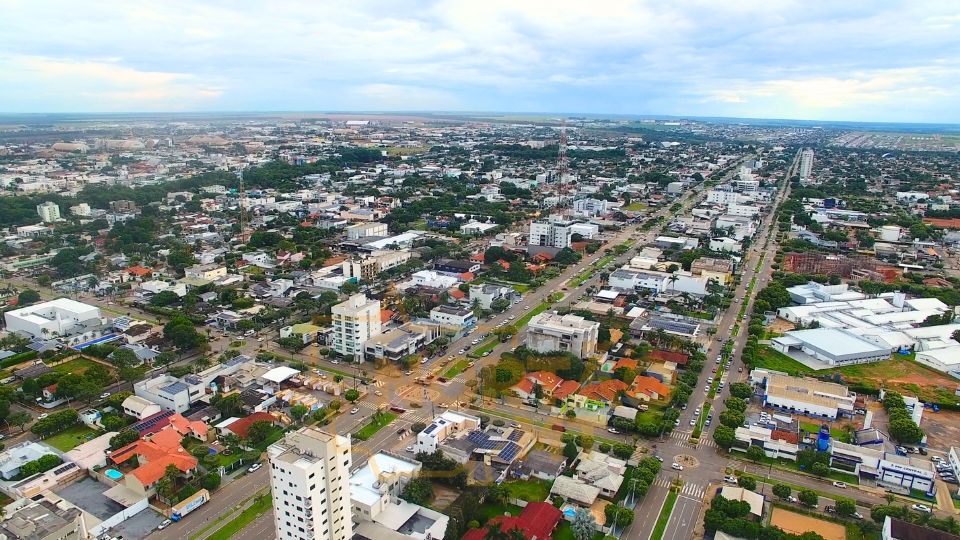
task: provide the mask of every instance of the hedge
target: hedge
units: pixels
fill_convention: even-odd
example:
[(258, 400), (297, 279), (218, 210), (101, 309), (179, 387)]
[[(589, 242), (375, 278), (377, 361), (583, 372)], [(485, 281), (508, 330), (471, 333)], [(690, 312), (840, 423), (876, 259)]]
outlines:
[(20, 353), (15, 355), (0, 362), (0, 368), (7, 368), (18, 364), (26, 361), (35, 359), (40, 355), (35, 351), (27, 351), (29, 352)]

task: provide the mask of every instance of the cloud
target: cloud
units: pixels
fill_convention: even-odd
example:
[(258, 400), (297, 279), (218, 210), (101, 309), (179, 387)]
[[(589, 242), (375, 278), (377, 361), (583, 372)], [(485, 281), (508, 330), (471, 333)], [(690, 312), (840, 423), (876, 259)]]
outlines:
[[(0, 77), (14, 75), (22, 90), (0, 87), (1, 108), (18, 111), (62, 109), (66, 105), (83, 110), (139, 110), (163, 108), (202, 110), (405, 110), (431, 108), (471, 110), (761, 116), (826, 115), (825, 119), (844, 119), (854, 114), (882, 121), (896, 117), (935, 121), (960, 121), (960, 104), (953, 91), (958, 82), (953, 51), (960, 50), (955, 0), (767, 1), (712, 2), (705, 0), (490, 0), (468, 3), (457, 0), (354, 0), (346, 3), (293, 0), (253, 3), (170, 0), (161, 9), (114, 0), (102, 0), (93, 4), (5, 2), (0, 27)], [(42, 63), (34, 72), (20, 64)], [(62, 88), (73, 90), (65, 103)]]

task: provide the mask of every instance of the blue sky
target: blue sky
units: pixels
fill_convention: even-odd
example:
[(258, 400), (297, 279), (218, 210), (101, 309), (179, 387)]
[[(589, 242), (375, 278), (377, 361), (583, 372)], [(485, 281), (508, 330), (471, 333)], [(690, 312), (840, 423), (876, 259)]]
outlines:
[(0, 112), (249, 111), (491, 111), (723, 116), (797, 119), (960, 123), (960, 1), (759, 0), (661, 1), (592, 0), (374, 1), (167, 1), (150, 3), (108, 0), (77, 2), (0, 0)]

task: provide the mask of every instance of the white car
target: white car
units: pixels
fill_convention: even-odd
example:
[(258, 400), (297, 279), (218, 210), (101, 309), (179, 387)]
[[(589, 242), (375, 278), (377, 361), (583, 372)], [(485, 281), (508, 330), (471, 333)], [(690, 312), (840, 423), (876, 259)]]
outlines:
[(351, 409), (350, 414), (355, 414), (359, 412), (360, 410), (360, 408), (359, 407), (355, 407)]
[(100, 398), (103, 399), (109, 398), (111, 395), (111, 393), (110, 392), (106, 392), (102, 394), (101, 394)]
[(258, 462), (250, 466), (247, 471), (248, 473), (252, 473), (257, 471), (258, 470), (262, 467), (262, 463)]
[(671, 466), (671, 468), (675, 470), (681, 471), (683, 470), (683, 466), (675, 462), (673, 462)]
[(914, 504), (911, 508), (916, 511), (928, 513), (932, 513), (932, 509), (929, 507), (925, 505), (919, 504)]
[(512, 316), (509, 316), (509, 320), (515, 320), (516, 317), (514, 315), (510, 315)]
[(157, 527), (158, 530), (162, 530), (171, 524), (172, 524), (172, 520), (168, 519), (164, 519)]
[(261, 337), (257, 339), (257, 342), (264, 342), (265, 340), (265, 338), (263, 337)]
[(420, 364), (426, 364), (428, 360), (427, 358), (423, 358), (422, 360), (421, 358)]
[(834, 487), (843, 488), (845, 489), (846, 488), (846, 484), (844, 482), (834, 481), (833, 484)]
[(375, 396), (381, 396), (383, 395), (381, 391), (378, 390), (374, 392)]
[(47, 413), (43, 413), (37, 417), (39, 419), (44, 419), (48, 417), (49, 416)]
[(466, 352), (465, 351), (464, 349), (460, 349), (458, 352), (458, 354), (462, 355)]
[(696, 423), (696, 417), (692, 418), (691, 417), (689, 425), (692, 426), (694, 426)]
[(607, 431), (612, 434), (619, 434), (619, 431), (614, 428), (610, 427), (612, 428), (608, 428)]
[(412, 446), (407, 446), (405, 450), (412, 453), (414, 452), (414, 447)]
[(524, 306), (523, 310), (524, 308), (524, 310), (528, 310), (531, 308), (528, 306)]

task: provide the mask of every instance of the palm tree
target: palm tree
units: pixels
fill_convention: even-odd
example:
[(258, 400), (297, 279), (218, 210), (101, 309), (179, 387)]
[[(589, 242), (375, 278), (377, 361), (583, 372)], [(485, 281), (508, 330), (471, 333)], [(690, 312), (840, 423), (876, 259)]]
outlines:
[(515, 525), (514, 527), (507, 532), (507, 536), (508, 540), (526, 540), (526, 537), (524, 531)]
[(498, 522), (499, 523), (491, 523), (487, 525), (486, 530), (487, 528), (486, 540), (510, 540), (509, 535), (504, 531), (502, 531), (502, 524)]
[(667, 281), (669, 281), (672, 289), (674, 293), (675, 291), (675, 282), (679, 280), (679, 275), (678, 277), (675, 273), (669, 277)]
[(510, 491), (502, 484), (494, 484), (487, 489), (486, 497), (491, 503), (506, 505), (510, 498)]

